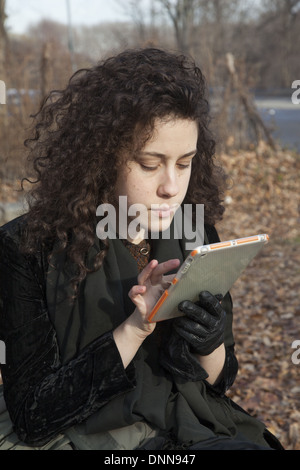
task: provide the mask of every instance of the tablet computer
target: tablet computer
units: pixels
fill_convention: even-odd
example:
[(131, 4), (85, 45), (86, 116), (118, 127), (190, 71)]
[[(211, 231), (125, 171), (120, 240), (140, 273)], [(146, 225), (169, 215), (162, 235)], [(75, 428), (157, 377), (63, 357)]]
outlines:
[(251, 261), (268, 241), (270, 237), (266, 234), (260, 234), (248, 237), (200, 246), (192, 251), (180, 267), (171, 284), (163, 293), (152, 310), (148, 318), (148, 322), (156, 322), (184, 315), (177, 307), (182, 300), (198, 301), (200, 291), (210, 291), (213, 295), (220, 294), (225, 295), (240, 275)]

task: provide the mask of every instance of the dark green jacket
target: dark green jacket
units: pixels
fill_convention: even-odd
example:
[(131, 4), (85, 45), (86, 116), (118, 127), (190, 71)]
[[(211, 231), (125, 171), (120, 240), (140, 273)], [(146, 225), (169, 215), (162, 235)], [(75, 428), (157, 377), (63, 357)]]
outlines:
[[(19, 246), (21, 229), (25, 219), (21, 217), (0, 228), (0, 338), (6, 344), (6, 365), (2, 366), (5, 401), (16, 432), (21, 440), (31, 445), (43, 445), (59, 433), (83, 423), (86, 435), (129, 426), (137, 422), (144, 422), (160, 432), (161, 436), (175, 435), (177, 441), (193, 444), (217, 438), (228, 440), (242, 438), (267, 447), (266, 437), (267, 433), (263, 424), (248, 415), (223, 394), (233, 382), (237, 371), (232, 330), (232, 305), (230, 295), (225, 296), (224, 305), (227, 315), (225, 342), (227, 354), (222, 383), (213, 388), (207, 384), (205, 371), (199, 367), (195, 372), (195, 378), (188, 381), (179, 376), (173, 376), (162, 367), (159, 360), (161, 344), (165, 341), (170, 322), (163, 322), (166, 326), (157, 329), (147, 338), (131, 363), (125, 370), (111, 332), (134, 310), (127, 294), (132, 285), (136, 283), (137, 270), (134, 260), (120, 241), (112, 242), (103, 266), (97, 273), (89, 274), (81, 286), (78, 299), (70, 302), (70, 279), (73, 274), (62, 256), (54, 267), (49, 267), (47, 257), (51, 249), (37, 251), (34, 257), (20, 254)], [(163, 246), (159, 243), (153, 256), (160, 262), (178, 256), (183, 260), (186, 254), (177, 242), (164, 241)], [(207, 242), (213, 243), (219, 240), (216, 230), (210, 226), (206, 226)], [(100, 248), (97, 242), (90, 252), (91, 258)]]

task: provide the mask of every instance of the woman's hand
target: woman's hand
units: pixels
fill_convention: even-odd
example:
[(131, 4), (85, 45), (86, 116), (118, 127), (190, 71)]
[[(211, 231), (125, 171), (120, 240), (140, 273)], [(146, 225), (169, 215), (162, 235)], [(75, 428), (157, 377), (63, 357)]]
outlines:
[(210, 292), (204, 291), (199, 294), (199, 300), (194, 303), (190, 301), (183, 301), (178, 305), (178, 309), (184, 313), (184, 316), (175, 319), (173, 326), (177, 333), (185, 339), (189, 344), (192, 351), (202, 356), (208, 356), (223, 343), (226, 317), (226, 313), (222, 306), (217, 296), (212, 295)]
[(139, 348), (147, 336), (152, 333), (155, 327), (155, 323), (149, 323), (147, 319), (157, 301), (165, 289), (167, 288), (175, 275), (166, 275), (166, 273), (178, 268), (180, 264), (180, 259), (173, 259), (159, 264), (157, 260), (152, 260), (143, 270), (138, 277), (138, 285), (133, 286), (128, 294), (130, 298), (136, 307), (133, 313), (120, 325), (114, 330), (113, 335), (121, 356), (125, 369), (131, 361)]
[(173, 259), (159, 264), (157, 260), (152, 260), (138, 276), (138, 285), (133, 286), (128, 295), (132, 301), (137, 307), (131, 316), (134, 323), (142, 332), (150, 333), (154, 330), (156, 323), (149, 323), (147, 319), (157, 301), (160, 297), (164, 290), (168, 288), (175, 275), (165, 275), (165, 273), (177, 268), (181, 262), (177, 259)]

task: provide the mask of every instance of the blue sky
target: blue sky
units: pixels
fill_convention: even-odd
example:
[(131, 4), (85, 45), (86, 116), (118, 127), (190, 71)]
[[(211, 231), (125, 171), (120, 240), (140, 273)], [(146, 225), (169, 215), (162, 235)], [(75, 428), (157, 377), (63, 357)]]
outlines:
[[(54, 20), (63, 23), (67, 23), (67, 0), (6, 0), (6, 7), (8, 18), (6, 24), (9, 30), (15, 33), (24, 33), (30, 24), (33, 24), (44, 18)], [(90, 25), (99, 23), (103, 21), (119, 21), (127, 19), (124, 12), (119, 4), (117, 0), (69, 0), (71, 8), (71, 17), (74, 25), (79, 24)]]

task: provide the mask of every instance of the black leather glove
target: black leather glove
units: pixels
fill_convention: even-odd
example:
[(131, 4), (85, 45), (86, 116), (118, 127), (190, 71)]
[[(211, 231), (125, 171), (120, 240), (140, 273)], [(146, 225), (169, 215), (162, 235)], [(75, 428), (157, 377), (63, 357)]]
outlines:
[(199, 300), (195, 303), (185, 300), (178, 305), (178, 309), (186, 315), (176, 318), (173, 323), (173, 327), (179, 336), (185, 339), (189, 345), (191, 352), (204, 356), (211, 354), (214, 350), (224, 342), (224, 334), (226, 313), (219, 302), (220, 296), (215, 296), (205, 290), (199, 294)]
[[(212, 296), (209, 292), (204, 292), (200, 294), (198, 305), (185, 301), (181, 303), (181, 308), (188, 305), (193, 317), (196, 315), (196, 321), (187, 316), (170, 320), (171, 331), (166, 335), (168, 338), (161, 351), (160, 360), (161, 365), (171, 373), (176, 375), (186, 380), (192, 381), (205, 380), (208, 376), (194, 355), (195, 348), (203, 354), (203, 346), (205, 345), (206, 352), (214, 349), (223, 342), (225, 318), (226, 314), (219, 302), (223, 296)], [(213, 391), (222, 396), (226, 391), (234, 382), (238, 369), (238, 363), (234, 353), (234, 344), (226, 348), (226, 357), (221, 381), (216, 385), (206, 385)], [(207, 326), (199, 322), (203, 316), (204, 304), (208, 310), (205, 310), (204, 319), (211, 318)], [(200, 336), (195, 337), (196, 330), (199, 333), (199, 329), (203, 332)], [(208, 338), (209, 331), (213, 333), (212, 338)]]

